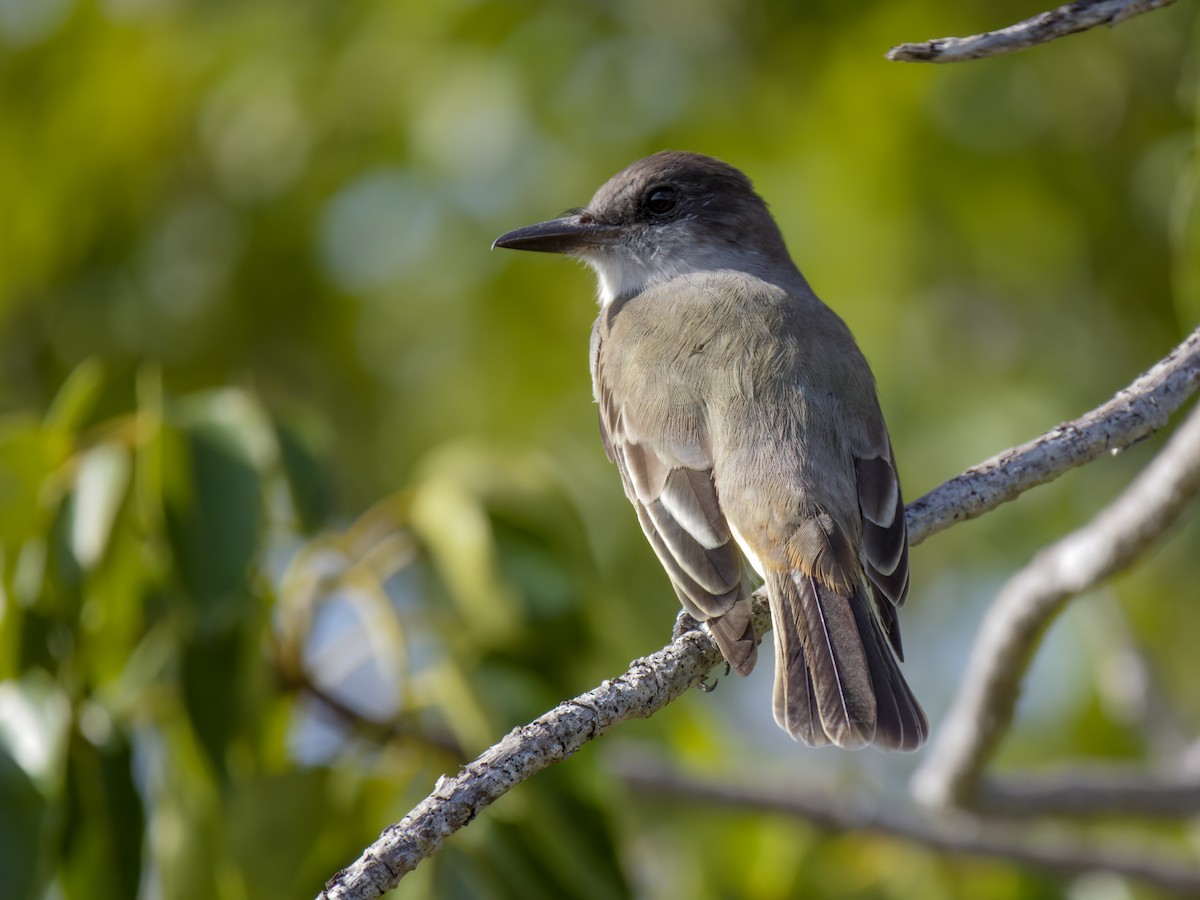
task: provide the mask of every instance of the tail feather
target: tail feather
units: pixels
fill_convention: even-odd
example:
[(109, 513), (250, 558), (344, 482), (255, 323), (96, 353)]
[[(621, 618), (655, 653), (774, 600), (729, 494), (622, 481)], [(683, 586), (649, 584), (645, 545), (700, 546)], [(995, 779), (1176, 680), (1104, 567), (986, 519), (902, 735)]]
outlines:
[(814, 577), (798, 572), (775, 571), (767, 574), (773, 616), (777, 657), (774, 706), (776, 722), (794, 737), (813, 747), (831, 742), (845, 748), (859, 748), (872, 743), (892, 749), (916, 749), (924, 740), (929, 726), (901, 674), (880, 621), (876, 618), (864, 587), (858, 587), (850, 597), (843, 596)]
[(867, 604), (859, 598), (851, 606), (866, 648), (871, 680), (875, 691), (877, 710), (876, 744), (884, 748), (908, 751), (915, 750), (923, 745), (928, 735), (928, 720), (899, 669), (897, 662), (887, 644), (887, 639)]
[(773, 628), (775, 638), (776, 670), (774, 697), (774, 716), (779, 726), (808, 746), (824, 746), (830, 742), (821, 724), (815, 692), (804, 651), (795, 631), (786, 627)]

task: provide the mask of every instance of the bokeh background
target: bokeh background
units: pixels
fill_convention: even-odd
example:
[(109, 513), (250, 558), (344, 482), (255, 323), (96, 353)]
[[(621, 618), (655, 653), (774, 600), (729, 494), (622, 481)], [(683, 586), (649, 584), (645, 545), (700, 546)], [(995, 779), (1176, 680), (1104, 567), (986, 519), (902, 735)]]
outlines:
[[(1041, 10), (1043, 3), (479, 0), (0, 0), (0, 893), (9, 898), (291, 898), (308, 896), (450, 771), (511, 729), (665, 643), (677, 606), (600, 449), (585, 357), (595, 288), (583, 267), (552, 257), (488, 251), (495, 235), (584, 203), (599, 184), (632, 160), (665, 147), (712, 153), (747, 171), (767, 198), (809, 282), (849, 322), (875, 369), (908, 497), (915, 498), (968, 466), (1097, 405), (1163, 355), (1200, 321), (1200, 260), (1196, 205), (1197, 11), (1190, 2), (1012, 57), (943, 68), (885, 62), (893, 43), (996, 28)], [(650, 757), (700, 775), (817, 786), (903, 807), (915, 756), (804, 750), (770, 721), (770, 654), (752, 677), (686, 696), (651, 721), (633, 723), (505, 797), (403, 883), (403, 896), (451, 898), (1128, 897), (1143, 891), (1110, 879), (1056, 879), (1001, 863), (957, 859), (861, 835), (830, 835), (793, 820), (656, 799), (623, 786), (613, 762)], [(1192, 520), (1143, 565), (1077, 604), (1049, 633), (998, 769), (1153, 759), (1163, 741), (1129, 708), (1118, 659), (1140, 646), (1184, 729), (1197, 727), (1200, 531)], [(934, 539), (914, 552), (912, 595), (904, 614), (907, 672), (937, 729), (993, 592), (1042, 545), (1087, 520), (1158, 450), (1159, 436)], [(1158, 836), (1185, 846), (1195, 835), (1167, 827)]]

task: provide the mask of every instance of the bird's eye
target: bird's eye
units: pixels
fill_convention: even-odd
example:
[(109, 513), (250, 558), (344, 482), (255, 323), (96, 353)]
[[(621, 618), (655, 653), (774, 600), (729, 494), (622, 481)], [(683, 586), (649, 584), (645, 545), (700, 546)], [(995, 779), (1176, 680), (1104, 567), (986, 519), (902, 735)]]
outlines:
[(646, 207), (649, 212), (657, 216), (665, 215), (675, 208), (676, 202), (676, 195), (674, 189), (667, 187), (659, 187), (650, 191), (645, 202)]

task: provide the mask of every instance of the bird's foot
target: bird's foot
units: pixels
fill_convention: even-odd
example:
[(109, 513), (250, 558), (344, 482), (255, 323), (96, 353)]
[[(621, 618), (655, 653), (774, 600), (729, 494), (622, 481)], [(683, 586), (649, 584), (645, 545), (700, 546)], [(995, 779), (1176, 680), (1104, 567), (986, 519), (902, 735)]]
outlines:
[[(697, 686), (701, 692), (708, 693), (715, 691), (719, 683), (719, 678), (713, 678), (710, 682), (706, 677), (699, 682)], [(728, 676), (732, 670), (727, 661), (725, 667), (724, 676)]]

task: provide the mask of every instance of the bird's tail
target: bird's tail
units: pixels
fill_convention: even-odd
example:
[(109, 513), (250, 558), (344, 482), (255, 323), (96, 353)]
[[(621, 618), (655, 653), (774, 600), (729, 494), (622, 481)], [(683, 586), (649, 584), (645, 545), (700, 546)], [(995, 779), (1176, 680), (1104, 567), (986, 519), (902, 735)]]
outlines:
[(857, 586), (848, 597), (822, 583), (817, 577), (798, 571), (772, 570), (767, 573), (776, 648), (774, 712), (777, 723), (792, 736), (811, 746), (833, 743), (844, 748), (859, 748), (873, 743), (887, 749), (913, 750), (924, 744), (928, 731), (927, 720), (901, 673), (864, 586)]

